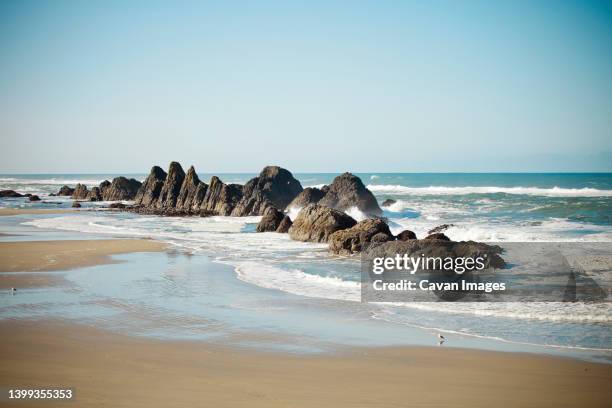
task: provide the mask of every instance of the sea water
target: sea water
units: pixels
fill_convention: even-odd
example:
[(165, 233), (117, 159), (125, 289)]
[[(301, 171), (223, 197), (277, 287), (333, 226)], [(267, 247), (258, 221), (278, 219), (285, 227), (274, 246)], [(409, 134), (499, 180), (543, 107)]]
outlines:
[[(137, 270), (126, 275), (129, 281), (121, 282), (117, 273), (108, 281), (87, 284), (90, 274), (68, 274), (84, 296), (92, 295), (91, 303), (80, 298), (68, 302), (60, 288), (58, 296), (44, 301), (45, 305), (76, 304), (72, 311), (50, 307), (46, 314), (71, 315), (113, 321), (97, 315), (100, 309), (125, 314), (124, 307), (135, 313), (128, 313), (131, 330), (149, 334), (200, 337), (235, 334), (235, 330), (269, 331), (300, 337), (313, 336), (324, 342), (341, 342), (353, 344), (414, 344), (420, 333), (444, 332), (455, 338), (455, 344), (483, 339), (503, 344), (521, 345), (560, 352), (581, 350), (608, 358), (612, 352), (612, 310), (608, 304), (554, 303), (452, 304), (448, 303), (365, 305), (360, 303), (359, 259), (328, 255), (325, 245), (292, 241), (286, 234), (253, 232), (259, 217), (162, 217), (103, 211), (83, 211), (69, 214), (23, 215), (0, 219), (1, 232), (56, 239), (62, 233), (71, 238), (114, 237), (149, 237), (171, 243), (180, 253), (226, 265), (232, 273), (216, 280), (193, 271), (181, 279), (190, 294), (171, 305), (172, 292), (164, 284), (147, 286), (146, 297), (134, 293), (142, 284)], [(612, 174), (383, 174), (358, 174), (380, 203), (389, 197), (397, 202), (383, 209), (393, 232), (409, 229), (422, 237), (432, 228), (441, 224), (453, 224), (444, 232), (454, 240), (570, 242), (575, 241), (612, 242)], [(0, 175), (0, 188), (39, 194), (44, 201), (31, 204), (23, 199), (2, 199), (1, 207), (63, 208), (71, 206), (68, 198), (47, 196), (64, 184), (73, 185), (77, 182), (92, 186), (115, 175)], [(320, 301), (333, 306), (335, 321), (343, 321), (342, 317), (359, 323), (345, 335), (323, 323), (326, 313), (320, 309)], [(319, 186), (331, 182), (335, 174), (296, 174), (303, 186)], [(235, 307), (244, 298), (249, 298), (256, 309), (272, 305), (263, 318), (245, 317), (244, 307)], [(167, 279), (168, 267), (162, 262), (157, 269), (151, 263), (144, 271), (159, 270), (146, 279)], [(249, 174), (220, 175), (223, 181), (243, 183), (253, 176)], [(203, 298), (215, 298), (220, 308), (197, 308)], [(18, 312), (1, 297), (2, 317)], [(148, 319), (136, 318), (143, 310), (159, 324), (143, 324)], [(347, 211), (359, 220), (365, 216), (355, 208)], [(129, 268), (126, 264), (95, 267), (108, 269)], [(105, 203), (85, 203), (85, 207), (99, 208)], [(31, 307), (32, 317), (45, 308)], [(147, 254), (140, 262), (160, 256)], [(300, 209), (293, 209), (289, 214), (294, 217)], [(146, 175), (128, 175), (142, 180)]]

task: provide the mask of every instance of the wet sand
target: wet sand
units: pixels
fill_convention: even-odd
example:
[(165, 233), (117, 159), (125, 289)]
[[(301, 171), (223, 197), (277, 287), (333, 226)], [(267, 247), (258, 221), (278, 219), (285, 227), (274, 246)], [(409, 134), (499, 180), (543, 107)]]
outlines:
[(113, 262), (109, 255), (138, 252), (162, 251), (167, 245), (157, 241), (141, 239), (109, 239), (107, 240), (71, 240), (49, 241), (0, 242), (0, 272), (33, 272), (62, 270)]
[(5, 208), (0, 208), (0, 216), (28, 215), (47, 214), (58, 214), (75, 212), (77, 210), (67, 209), (27, 209)]
[[(525, 407), (612, 407), (612, 365), (525, 354), (490, 352), (439, 347), (367, 348), (351, 349), (340, 355), (298, 355), (230, 349), (200, 343), (152, 340), (125, 336), (88, 327), (59, 322), (0, 321), (0, 334), (3, 340), (0, 344), (0, 388), (61, 386), (75, 388), (76, 406), (121, 407), (187, 407), (196, 406), (229, 407), (381, 407), (416, 406), (491, 407), (502, 406)], [(59, 406), (63, 404), (45, 401), (45, 406)], [(36, 403), (20, 403), (20, 406), (41, 406)]]

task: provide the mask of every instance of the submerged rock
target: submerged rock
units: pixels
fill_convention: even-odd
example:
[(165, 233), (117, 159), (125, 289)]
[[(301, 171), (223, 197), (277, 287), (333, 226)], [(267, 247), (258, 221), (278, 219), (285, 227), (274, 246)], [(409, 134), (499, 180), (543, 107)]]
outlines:
[(269, 207), (259, 223), (256, 228), (256, 232), (267, 232), (276, 231), (285, 217), (283, 213), (274, 207)]
[(127, 206), (124, 204), (120, 202), (114, 202), (109, 205), (109, 208), (114, 209), (125, 209)]
[(37, 195), (30, 195), (29, 197), (29, 201), (41, 201), (40, 197)]
[(243, 196), (240, 201), (232, 211), (231, 215), (236, 216), (264, 215), (268, 207), (272, 207), (284, 209), (303, 189), (299, 181), (287, 170), (277, 166), (267, 166), (262, 170), (258, 176), (248, 181), (242, 189)]
[(25, 196), (13, 190), (0, 190), (0, 198), (18, 198), (23, 197)]
[(81, 204), (77, 201), (73, 201), (72, 206), (72, 208), (81, 208)]
[(360, 178), (350, 173), (346, 172), (341, 175), (336, 177), (330, 185), (324, 197), (317, 204), (329, 207), (343, 211), (350, 209), (352, 207), (356, 207), (361, 211), (369, 215), (378, 216), (382, 215), (382, 211), (378, 205), (377, 201), (371, 191), (366, 188)]
[(444, 231), (453, 226), (455, 225), (453, 224), (442, 224), (428, 231), (427, 234), (431, 234), (440, 233)]
[(383, 201), (382, 206), (384, 207), (388, 207), (396, 203), (397, 201), (393, 199), (387, 199)]
[(350, 228), (357, 223), (353, 218), (342, 212), (334, 209), (316, 204), (311, 204), (301, 210), (289, 230), (290, 237), (295, 240), (301, 241), (320, 242), (327, 242), (330, 235), (339, 230)]
[(288, 215), (284, 216), (284, 217), (276, 230), (277, 233), (288, 233), (293, 223)]
[(367, 243), (374, 242), (385, 242), (393, 239), (393, 236), (389, 229), (388, 225), (383, 221), (379, 219), (366, 219), (347, 229), (337, 231), (330, 235), (328, 240), (330, 252), (341, 254), (353, 254), (361, 251)]

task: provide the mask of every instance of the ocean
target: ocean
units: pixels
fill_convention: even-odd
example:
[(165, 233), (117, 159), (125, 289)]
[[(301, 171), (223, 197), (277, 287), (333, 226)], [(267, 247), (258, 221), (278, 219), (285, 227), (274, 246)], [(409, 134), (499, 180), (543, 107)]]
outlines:
[[(75, 213), (0, 217), (2, 232), (26, 235), (37, 232), (54, 240), (60, 232), (71, 238), (108, 236), (123, 237), (150, 237), (170, 243), (182, 253), (202, 256), (232, 269), (232, 279), (242, 283), (231, 287), (247, 296), (255, 289), (296, 299), (330, 302), (349, 316), (359, 307), (359, 316), (369, 322), (380, 322), (381, 333), (389, 327), (407, 327), (427, 332), (443, 332), (458, 338), (472, 338), (552, 350), (585, 351), (608, 359), (612, 358), (612, 309), (608, 303), (529, 303), (473, 304), (427, 303), (365, 305), (360, 303), (359, 258), (331, 256), (324, 245), (292, 241), (286, 234), (254, 233), (259, 217), (161, 217), (102, 211)], [(453, 224), (444, 232), (452, 239), (497, 242), (612, 242), (612, 174), (440, 174), (356, 173), (381, 203), (389, 198), (397, 201), (383, 210), (394, 234), (408, 228), (423, 238), (431, 228), (443, 224)], [(170, 316), (182, 316), (180, 325), (172, 325), (172, 331), (158, 326), (149, 333), (180, 338), (198, 338), (198, 319), (211, 318), (184, 299), (160, 307), (160, 300), (180, 296), (181, 290), (169, 292), (164, 280), (148, 284), (133, 270), (134, 281), (131, 286), (128, 273), (124, 291), (110, 290), (99, 294), (105, 301), (132, 304)], [(48, 196), (64, 185), (85, 184), (92, 187), (116, 174), (39, 174), (34, 175), (0, 175), (0, 188), (41, 195), (42, 201), (33, 203), (20, 199), (0, 199), (0, 207), (33, 208), (69, 208), (70, 198)], [(2, 317), (22, 316), (37, 309), (31, 305), (44, 302), (33, 296), (28, 299), (28, 308), (19, 308), (3, 299), (0, 308)], [(305, 187), (328, 185), (337, 174), (298, 174), (294, 175)], [(44, 299), (46, 313), (66, 313), (65, 304), (83, 304), (79, 293), (70, 293), (53, 307), (49, 307), (49, 299)], [(383, 340), (371, 333), (355, 331), (351, 338), (363, 338), (364, 344), (403, 344), (410, 339)], [(218, 322), (238, 326), (247, 324), (234, 319), (243, 312), (231, 311), (236, 305), (218, 299), (227, 307)], [(256, 174), (218, 174), (224, 182), (243, 183)], [(209, 290), (185, 280), (182, 284), (192, 299)], [(269, 327), (271, 316), (251, 316), (248, 324), (261, 328)], [(331, 335), (321, 327), (313, 325), (311, 334), (317, 332), (329, 342), (340, 341), (341, 335)], [(288, 318), (279, 320), (276, 330), (298, 330)], [(356, 219), (363, 219), (364, 215), (355, 208), (347, 212)], [(84, 208), (102, 208), (106, 203), (85, 203)], [(270, 296), (256, 297), (263, 308)], [(142, 180), (146, 174), (122, 174)], [(77, 313), (81, 318), (90, 308), (84, 308)], [(199, 174), (206, 182), (211, 175)], [(289, 214), (295, 218), (297, 208)]]

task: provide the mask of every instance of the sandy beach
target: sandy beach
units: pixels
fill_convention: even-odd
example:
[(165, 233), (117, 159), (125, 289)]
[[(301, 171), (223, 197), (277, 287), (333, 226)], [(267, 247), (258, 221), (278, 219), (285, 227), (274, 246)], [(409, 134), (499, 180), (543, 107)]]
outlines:
[[(612, 401), (609, 385), (612, 380), (612, 365), (599, 364), (525, 354), (485, 352), (473, 350), (418, 347), (406, 348), (350, 349), (340, 355), (308, 356), (229, 349), (198, 343), (148, 340), (115, 334), (89, 327), (57, 322), (33, 322), (1, 321), (0, 329), (3, 339), (1, 350), (0, 382), (3, 387), (47, 387), (51, 385), (74, 388), (78, 406), (123, 407), (209, 406), (220, 407), (367, 407), (428, 406), (482, 407), (500, 406), (529, 407), (609, 407)], [(45, 406), (55, 406), (52, 402), (46, 401)], [(37, 406), (24, 403), (19, 406)]]
[(37, 272), (62, 270), (99, 264), (113, 262), (110, 255), (134, 252), (144, 252), (159, 251), (165, 248), (165, 244), (157, 241), (137, 239), (111, 239), (107, 240), (71, 240), (49, 241), (5, 242), (0, 243), (0, 272)]

